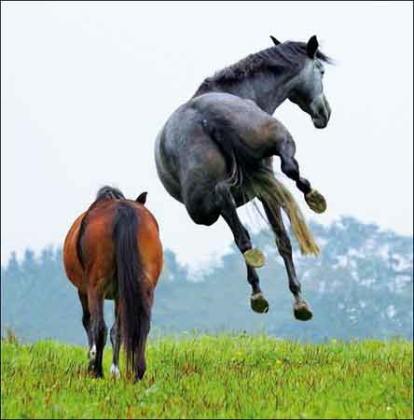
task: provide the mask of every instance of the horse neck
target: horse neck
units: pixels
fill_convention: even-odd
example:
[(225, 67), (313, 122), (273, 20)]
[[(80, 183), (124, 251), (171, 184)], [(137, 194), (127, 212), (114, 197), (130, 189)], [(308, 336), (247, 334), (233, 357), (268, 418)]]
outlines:
[(277, 107), (281, 105), (288, 97), (294, 84), (296, 74), (289, 72), (282, 72), (276, 75), (269, 70), (260, 72), (254, 75), (249, 76), (239, 81), (228, 83), (229, 82), (212, 81), (207, 85), (202, 85), (194, 96), (210, 92), (222, 92), (229, 93), (242, 98), (252, 100), (264, 111), (272, 115)]

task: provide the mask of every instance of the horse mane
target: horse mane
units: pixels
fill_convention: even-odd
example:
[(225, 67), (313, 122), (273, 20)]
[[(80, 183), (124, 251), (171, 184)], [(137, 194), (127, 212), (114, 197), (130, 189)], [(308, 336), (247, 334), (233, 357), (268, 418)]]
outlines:
[[(239, 61), (217, 72), (211, 77), (206, 78), (201, 85), (199, 89), (206, 87), (213, 83), (231, 83), (240, 81), (260, 71), (269, 70), (276, 72), (280, 71), (284, 68), (288, 67), (297, 68), (304, 65), (307, 54), (307, 43), (301, 42), (287, 41), (277, 46), (273, 46), (250, 55)], [(328, 56), (318, 49), (316, 53), (316, 58), (331, 65), (332, 61)]]
[(114, 187), (108, 186), (103, 186), (98, 190), (95, 202), (108, 199), (126, 199), (123, 193), (118, 189)]

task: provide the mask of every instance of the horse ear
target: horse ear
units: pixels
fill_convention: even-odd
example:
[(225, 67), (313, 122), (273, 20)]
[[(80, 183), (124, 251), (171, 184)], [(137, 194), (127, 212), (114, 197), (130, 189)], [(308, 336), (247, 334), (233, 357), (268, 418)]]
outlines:
[(282, 43), (273, 36), (271, 34), (270, 37), (274, 44), (277, 46)]
[(148, 193), (146, 192), (144, 192), (140, 194), (135, 201), (140, 203), (144, 205), (146, 202), (147, 195)]
[(307, 54), (311, 59), (315, 58), (316, 51), (318, 50), (319, 44), (316, 35), (313, 35), (309, 40), (307, 44)]

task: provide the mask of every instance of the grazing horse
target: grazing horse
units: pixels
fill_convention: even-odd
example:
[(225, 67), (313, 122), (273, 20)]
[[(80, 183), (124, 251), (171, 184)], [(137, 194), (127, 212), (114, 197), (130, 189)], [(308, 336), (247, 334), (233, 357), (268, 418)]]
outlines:
[(295, 159), (295, 142), (286, 128), (271, 115), (282, 102), (289, 99), (310, 115), (316, 128), (326, 128), (332, 111), (323, 92), (324, 62), (330, 62), (329, 58), (319, 50), (318, 39), (314, 36), (307, 42), (289, 42), (281, 43), (272, 37), (274, 46), (252, 55), (204, 80), (192, 98), (177, 109), (168, 120), (158, 136), (155, 147), (155, 157), (158, 175), (169, 194), (184, 204), (194, 223), (210, 226), (222, 215), (232, 232), (237, 246), (246, 259), (248, 281), (252, 289), (251, 306), (254, 311), (261, 313), (268, 312), (269, 305), (261, 290), (256, 269), (264, 265), (264, 255), (260, 250), (253, 248), (248, 232), (239, 219), (236, 209), (257, 197), (261, 202), (276, 239), (277, 246), (286, 266), (290, 289), (295, 298), (294, 315), (298, 320), (309, 320), (312, 316), (311, 309), (302, 296), (300, 283), (297, 278), (293, 261), (291, 243), (282, 219), (281, 208), (287, 215), (303, 254), (318, 254), (319, 250), (294, 198), (274, 175), (272, 165), (272, 156), (280, 156), (282, 172), (295, 181), (310, 208), (319, 213), (326, 210), (326, 201), (318, 191), (312, 188), (310, 182), (300, 175), (298, 163)]
[(86, 331), (89, 344), (89, 369), (95, 377), (103, 377), (102, 359), (107, 337), (107, 330), (104, 319), (103, 307), (105, 299), (115, 300), (115, 321), (110, 332), (110, 336), (114, 352), (111, 373), (115, 377), (120, 375), (118, 364), (121, 341), (126, 351), (128, 371), (132, 371), (136, 379), (141, 379), (146, 371), (145, 346), (150, 327), (150, 318), (154, 295), (154, 290), (161, 272), (163, 263), (162, 246), (159, 237), (158, 225), (154, 217), (145, 206), (146, 193), (141, 194), (135, 201), (127, 200), (119, 190), (107, 186), (100, 189), (94, 202), (87, 211), (79, 216), (70, 229), (65, 240), (63, 256), (67, 277), (77, 287), (79, 297), (83, 310), (82, 322)]

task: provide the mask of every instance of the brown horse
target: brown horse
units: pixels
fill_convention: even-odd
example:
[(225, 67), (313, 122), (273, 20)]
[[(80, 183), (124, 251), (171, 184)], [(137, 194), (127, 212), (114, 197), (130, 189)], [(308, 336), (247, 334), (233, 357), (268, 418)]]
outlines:
[(159, 235), (158, 225), (154, 217), (144, 205), (146, 200), (146, 193), (141, 194), (135, 201), (127, 200), (119, 190), (107, 186), (100, 189), (94, 202), (85, 213), (79, 216), (70, 229), (65, 240), (63, 257), (66, 273), (69, 279), (77, 288), (83, 311), (83, 322), (89, 342), (89, 369), (95, 377), (103, 377), (102, 360), (107, 334), (103, 310), (105, 299), (115, 300), (115, 322), (109, 333), (114, 352), (111, 374), (119, 377), (118, 359), (121, 342), (124, 346), (127, 358), (127, 370), (133, 372), (135, 379), (141, 379), (146, 371), (145, 347), (150, 327), (150, 318), (155, 288), (162, 269), (163, 261), (163, 253)]

